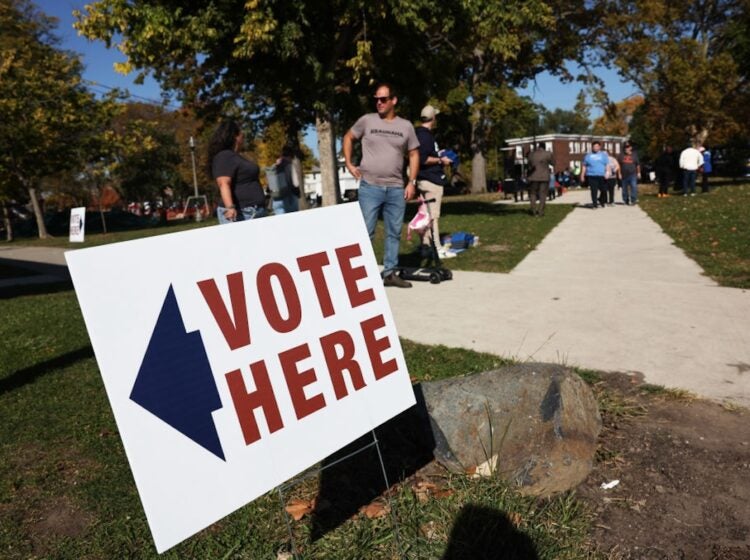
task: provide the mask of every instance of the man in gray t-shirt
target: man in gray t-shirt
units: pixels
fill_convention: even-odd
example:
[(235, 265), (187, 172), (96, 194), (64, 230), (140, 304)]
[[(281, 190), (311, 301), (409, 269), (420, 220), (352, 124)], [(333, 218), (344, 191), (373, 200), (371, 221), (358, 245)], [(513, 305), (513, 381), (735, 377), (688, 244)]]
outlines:
[[(343, 150), (347, 168), (360, 182), (358, 197), (370, 238), (374, 237), (378, 215), (382, 209), (385, 232), (384, 264), (383, 277), (385, 286), (411, 287), (410, 283), (400, 278), (396, 273), (400, 240), (406, 201), (415, 197), (416, 179), (419, 168), (419, 143), (411, 123), (395, 115), (395, 109), (398, 99), (392, 86), (383, 83), (376, 89), (375, 98), (377, 113), (364, 114), (343, 137)], [(352, 163), (353, 143), (359, 140), (362, 148), (362, 160), (358, 168)], [(403, 180), (403, 163), (407, 154), (409, 159), (409, 180), (405, 188)]]

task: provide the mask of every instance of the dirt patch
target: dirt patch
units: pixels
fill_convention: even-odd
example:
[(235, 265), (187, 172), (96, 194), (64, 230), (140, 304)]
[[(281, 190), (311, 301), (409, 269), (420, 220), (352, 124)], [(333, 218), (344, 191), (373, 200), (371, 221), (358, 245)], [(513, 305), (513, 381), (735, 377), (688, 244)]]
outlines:
[[(592, 537), (600, 549), (616, 559), (706, 559), (725, 560), (750, 558), (750, 415), (747, 410), (728, 410), (717, 404), (696, 399), (674, 398), (668, 393), (648, 392), (638, 379), (619, 374), (607, 374), (598, 388), (609, 392), (617, 402), (642, 415), (604, 414), (604, 426), (600, 439), (599, 460), (586, 482), (578, 488), (578, 493), (596, 512)], [(609, 490), (602, 490), (600, 484), (618, 479), (620, 484)]]
[(512, 249), (509, 245), (499, 244), (492, 244), (488, 245), (483, 245), (482, 247), (484, 251), (492, 253), (501, 253), (508, 252)]
[(65, 537), (76, 538), (81, 536), (91, 524), (93, 520), (91, 514), (80, 509), (70, 498), (64, 496), (54, 498), (47, 501), (42, 505), (42, 509), (36, 513), (35, 518), (29, 525), (29, 532), (35, 553), (44, 553), (47, 549), (49, 542)]
[(68, 538), (81, 538), (94, 521), (93, 515), (81, 508), (72, 488), (89, 479), (97, 467), (92, 461), (84, 459), (71, 444), (58, 451), (53, 458), (39, 447), (28, 445), (19, 447), (10, 460), (9, 468), (16, 474), (12, 486), (12, 493), (8, 502), (0, 505), (0, 516), (23, 537), (16, 552), (26, 555), (31, 554), (44, 556), (56, 547), (60, 540)]

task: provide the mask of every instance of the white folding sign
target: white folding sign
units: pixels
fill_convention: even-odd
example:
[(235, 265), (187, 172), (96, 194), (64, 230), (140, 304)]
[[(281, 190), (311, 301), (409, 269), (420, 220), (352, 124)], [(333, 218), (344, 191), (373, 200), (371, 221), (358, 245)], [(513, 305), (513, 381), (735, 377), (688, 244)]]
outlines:
[(314, 464), (416, 403), (383, 285), (358, 205), (348, 204), (69, 252), (66, 256), (83, 315), (158, 551), (162, 552)]
[(69, 242), (83, 242), (85, 233), (85, 220), (86, 208), (84, 207), (71, 208), (69, 228)]

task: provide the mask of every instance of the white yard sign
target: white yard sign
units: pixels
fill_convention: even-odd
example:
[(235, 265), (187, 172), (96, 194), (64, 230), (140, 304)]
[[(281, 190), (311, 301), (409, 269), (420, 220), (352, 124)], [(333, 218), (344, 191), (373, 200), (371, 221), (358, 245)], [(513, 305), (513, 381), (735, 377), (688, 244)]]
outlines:
[(78, 207), (76, 208), (71, 208), (69, 228), (69, 242), (83, 242), (85, 233), (85, 223), (86, 207)]
[(164, 551), (297, 474), (414, 404), (415, 400), (391, 312), (359, 208), (349, 204), (69, 252), (66, 256), (83, 315), (158, 551)]

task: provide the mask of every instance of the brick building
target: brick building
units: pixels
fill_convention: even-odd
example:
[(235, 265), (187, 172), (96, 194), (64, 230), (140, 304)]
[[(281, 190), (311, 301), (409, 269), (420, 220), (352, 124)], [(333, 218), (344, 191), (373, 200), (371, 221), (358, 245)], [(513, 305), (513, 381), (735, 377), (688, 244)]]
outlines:
[(591, 151), (591, 143), (595, 140), (602, 142), (602, 149), (616, 157), (620, 155), (623, 143), (628, 139), (624, 136), (606, 136), (570, 134), (548, 134), (544, 135), (507, 139), (506, 141), (507, 147), (502, 150), (506, 153), (505, 162), (505, 177), (525, 177), (526, 156), (534, 143), (543, 143), (546, 149), (553, 153), (555, 160), (555, 173), (567, 169), (580, 168), (580, 164), (585, 154)]

